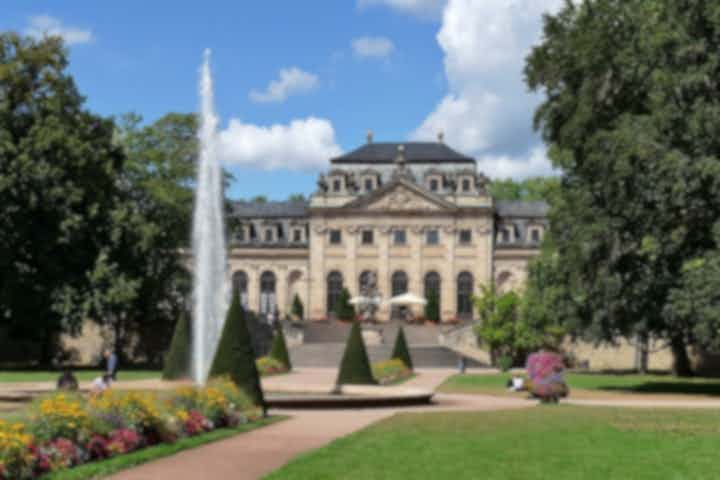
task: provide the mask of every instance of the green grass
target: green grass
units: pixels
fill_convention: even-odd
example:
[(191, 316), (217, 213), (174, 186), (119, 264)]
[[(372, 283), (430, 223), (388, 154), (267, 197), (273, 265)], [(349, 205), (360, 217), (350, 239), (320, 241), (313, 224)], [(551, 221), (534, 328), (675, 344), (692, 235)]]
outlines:
[(100, 478), (128, 468), (175, 454), (181, 451), (221, 440), (265, 426), (289, 418), (284, 416), (273, 416), (234, 428), (220, 429), (199, 436), (182, 439), (173, 444), (163, 444), (147, 448), (101, 461), (86, 464), (66, 470), (53, 473), (42, 477), (43, 480), (83, 480)]
[(342, 479), (347, 480), (381, 479), (386, 480), (402, 479), (565, 480), (612, 480), (617, 479), (652, 480), (716, 479), (720, 467), (717, 446), (720, 442), (720, 412), (712, 411), (617, 409), (565, 406), (561, 405), (502, 411), (450, 413), (407, 413), (398, 415), (297, 458), (268, 476), (268, 480)]
[[(60, 371), (0, 371), (0, 383), (31, 382), (56, 382), (61, 373)], [(118, 373), (118, 381), (154, 379), (159, 379), (161, 375), (161, 371), (147, 370), (134, 370), (122, 371)], [(90, 381), (97, 377), (102, 375), (104, 372), (100, 370), (79, 370), (73, 372), (79, 381)]]
[[(678, 378), (667, 375), (601, 374), (578, 374), (573, 373), (565, 375), (572, 394), (584, 391), (614, 393), (695, 395), (712, 396), (720, 396), (720, 379), (702, 378)], [(466, 375), (456, 375), (449, 378), (439, 387), (438, 391), (449, 393), (469, 393), (506, 394), (506, 383), (511, 374), (475, 375)]]

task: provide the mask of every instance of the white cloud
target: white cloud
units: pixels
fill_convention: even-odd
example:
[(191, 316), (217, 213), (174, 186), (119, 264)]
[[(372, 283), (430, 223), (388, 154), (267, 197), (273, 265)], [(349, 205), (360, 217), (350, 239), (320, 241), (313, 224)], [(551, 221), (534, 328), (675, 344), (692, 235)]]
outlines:
[(319, 81), (318, 76), (295, 67), (281, 69), (279, 73), (279, 79), (273, 80), (267, 86), (264, 91), (252, 90), (249, 95), (251, 100), (258, 103), (283, 102), (291, 95), (310, 91), (317, 87)]
[(330, 121), (321, 118), (309, 117), (294, 120), (287, 124), (277, 124), (269, 126), (261, 126), (245, 123), (237, 119), (231, 119), (227, 128), (220, 132), (220, 155), (224, 163), (266, 170), (286, 169), (311, 171), (327, 167), (328, 159), (339, 155), (343, 152), (336, 142), (334, 129)]
[(372, 37), (366, 36), (353, 39), (351, 44), (353, 51), (357, 56), (365, 58), (386, 58), (394, 51), (394, 45), (392, 41), (385, 37)]
[(67, 26), (63, 25), (61, 21), (54, 17), (46, 15), (30, 16), (28, 27), (24, 30), (26, 34), (39, 39), (47, 35), (62, 37), (65, 43), (68, 45), (88, 43), (94, 39), (91, 30)]
[(444, 53), (444, 64), (449, 92), (411, 135), (411, 139), (433, 139), (439, 130), (443, 130), (448, 144), (482, 160), (480, 168), (490, 174), (522, 177), (551, 171), (541, 140), (532, 130), (532, 116), (540, 98), (528, 92), (523, 80), (524, 61), (532, 45), (540, 39), (542, 13), (557, 10), (562, 4), (563, 0), (449, 0), (443, 14), (441, 27), (437, 35), (438, 42)]
[(422, 18), (432, 19), (439, 18), (446, 3), (446, 0), (358, 0), (357, 4), (359, 8), (365, 8), (370, 6), (381, 5), (387, 6), (397, 11)]

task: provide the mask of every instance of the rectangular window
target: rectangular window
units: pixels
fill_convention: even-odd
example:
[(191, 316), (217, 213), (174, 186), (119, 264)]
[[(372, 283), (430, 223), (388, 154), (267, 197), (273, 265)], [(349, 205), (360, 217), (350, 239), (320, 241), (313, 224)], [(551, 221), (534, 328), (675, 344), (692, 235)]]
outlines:
[(464, 230), (460, 230), (459, 235), (459, 240), (460, 244), (467, 245), (472, 243), (472, 231), (468, 229)]
[(342, 238), (341, 234), (341, 230), (330, 230), (329, 233), (329, 240), (330, 244), (334, 245), (338, 245), (341, 244)]
[(437, 192), (439, 188), (439, 183), (437, 179), (431, 179), (430, 182), (430, 190), (434, 192)]
[(366, 192), (369, 192), (373, 190), (373, 181), (371, 178), (367, 178), (364, 182), (364, 187)]
[(334, 181), (333, 179), (333, 191), (336, 192), (340, 192), (341, 190), (341, 182), (339, 179), (335, 179)]
[(510, 243), (510, 230), (507, 228), (503, 228), (501, 234), (502, 242), (505, 243)]
[(239, 242), (244, 242), (245, 240), (245, 229), (244, 227), (240, 227), (236, 232), (236, 240)]
[(265, 234), (265, 241), (268, 242), (272, 242), (273, 238), (273, 233), (271, 229), (266, 229)]
[(533, 229), (531, 233), (531, 237), (533, 242), (539, 242), (540, 240), (540, 231), (537, 229)]
[(302, 231), (299, 229), (295, 229), (293, 232), (293, 240), (296, 242), (300, 242), (302, 238)]
[(374, 243), (373, 232), (372, 230), (363, 230), (361, 234), (361, 240), (363, 245), (371, 245)]
[(470, 180), (468, 179), (463, 179), (462, 182), (462, 191), (465, 192), (469, 192), (470, 190)]
[(432, 229), (434, 230), (427, 230), (426, 233), (426, 244), (429, 245), (438, 245), (439, 243), (439, 233), (437, 229)]
[(394, 245), (405, 245), (407, 240), (406, 235), (406, 231), (404, 230), (394, 230), (393, 233), (393, 241)]

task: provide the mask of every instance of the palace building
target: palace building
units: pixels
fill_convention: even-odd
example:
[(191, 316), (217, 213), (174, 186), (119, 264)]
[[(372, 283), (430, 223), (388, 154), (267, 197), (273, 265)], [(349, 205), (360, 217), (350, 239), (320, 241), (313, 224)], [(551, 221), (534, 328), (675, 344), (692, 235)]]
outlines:
[[(369, 133), (367, 143), (349, 153), (330, 160), (329, 170), (319, 176), (316, 190), (307, 201), (269, 202), (265, 203), (235, 202), (229, 224), (229, 265), (233, 283), (247, 308), (263, 313), (277, 312), (281, 316), (289, 312), (295, 294), (303, 301), (307, 320), (327, 318), (344, 287), (355, 297), (371, 276), (376, 279), (377, 290), (384, 299), (407, 292), (426, 297), (432, 291), (437, 293), (442, 321), (471, 318), (473, 314), (471, 297), (494, 278), (498, 289), (508, 290), (522, 285), (526, 278), (528, 261), (537, 254), (547, 225), (547, 205), (542, 202), (496, 201), (487, 193), (488, 178), (479, 171), (476, 160), (457, 152), (444, 143), (441, 134), (435, 142), (375, 143)], [(378, 311), (377, 320), (389, 319), (393, 312), (385, 305)]]

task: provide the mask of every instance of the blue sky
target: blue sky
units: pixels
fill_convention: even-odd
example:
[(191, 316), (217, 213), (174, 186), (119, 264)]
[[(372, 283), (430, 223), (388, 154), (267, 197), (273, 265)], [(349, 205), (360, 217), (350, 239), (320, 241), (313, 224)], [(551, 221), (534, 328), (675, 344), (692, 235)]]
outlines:
[(377, 142), (432, 138), (442, 129), (448, 144), (479, 159), (479, 168), (490, 175), (522, 177), (550, 172), (543, 145), (531, 129), (532, 111), (539, 97), (527, 94), (521, 79), (522, 59), (539, 35), (541, 12), (557, 8), (558, 0), (407, 0), (219, 1), (48, 1), (4, 0), (0, 28), (36, 35), (44, 31), (63, 35), (70, 46), (70, 68), (91, 109), (105, 116), (134, 111), (151, 121), (170, 111), (194, 111), (197, 107), (197, 77), (203, 49), (211, 48), (217, 110), (221, 118), (224, 163), (237, 177), (229, 195), (246, 198), (260, 194), (281, 200), (291, 193), (312, 193), (317, 175), (332, 155), (355, 148), (364, 142), (366, 130), (373, 129)]

